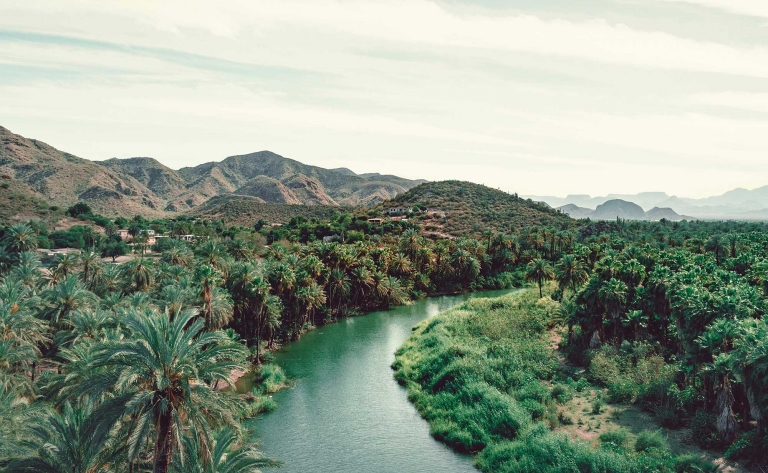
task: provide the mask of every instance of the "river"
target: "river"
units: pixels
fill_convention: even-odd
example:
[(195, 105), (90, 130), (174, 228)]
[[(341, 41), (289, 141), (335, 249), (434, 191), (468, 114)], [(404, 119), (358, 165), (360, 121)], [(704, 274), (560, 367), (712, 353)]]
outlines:
[(472, 297), (491, 297), (509, 293), (508, 290), (424, 299), (411, 305), (342, 320), (307, 333), (298, 341), (288, 345), (275, 354), (276, 361), (294, 382), (293, 388), (278, 392), (274, 397), (278, 405), (277, 410), (249, 422), (261, 449), (269, 457), (284, 462), (284, 468), (275, 471), (302, 473), (475, 472), (470, 456), (457, 454), (430, 436), (428, 424), (408, 401), (406, 389), (395, 382), (390, 366), (396, 350), (407, 339), (414, 325)]

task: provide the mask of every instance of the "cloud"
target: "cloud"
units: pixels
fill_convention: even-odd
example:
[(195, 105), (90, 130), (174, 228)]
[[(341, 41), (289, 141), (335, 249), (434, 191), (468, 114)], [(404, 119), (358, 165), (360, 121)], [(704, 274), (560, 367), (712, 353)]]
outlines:
[(692, 97), (692, 101), (695, 103), (761, 112), (768, 114), (768, 93), (756, 93), (732, 91), (724, 91), (724, 92), (701, 94)]
[(735, 14), (759, 17), (768, 18), (768, 2), (761, 0), (656, 0), (660, 1), (678, 3), (685, 3), (724, 11)]

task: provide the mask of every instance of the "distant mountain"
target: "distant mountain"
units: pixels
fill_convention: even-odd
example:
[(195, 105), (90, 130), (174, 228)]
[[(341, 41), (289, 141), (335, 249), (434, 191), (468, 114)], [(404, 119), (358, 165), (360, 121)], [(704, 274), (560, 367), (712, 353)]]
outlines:
[(556, 209), (574, 219), (579, 219), (591, 217), (595, 210), (587, 208), (578, 206), (574, 204), (567, 204)]
[(681, 215), (676, 212), (671, 208), (668, 207), (664, 208), (658, 207), (654, 207), (654, 208), (645, 213), (645, 220), (653, 220), (655, 221), (664, 219), (670, 221), (691, 220), (695, 220), (695, 218)]
[[(570, 205), (590, 209), (617, 199), (636, 204), (644, 209), (667, 208), (678, 214), (679, 218), (689, 219), (693, 218), (723, 220), (731, 219), (744, 220), (768, 220), (765, 216), (768, 215), (768, 185), (753, 190), (741, 189), (735, 189), (721, 195), (699, 199), (694, 199), (668, 195), (662, 192), (648, 192), (628, 195), (612, 194), (602, 197), (592, 197), (588, 195), (569, 195), (565, 198), (550, 196), (524, 196), (535, 200), (539, 200), (560, 208)], [(582, 211), (580, 215), (586, 213)]]
[(573, 218), (578, 219), (589, 218), (595, 220), (614, 220), (617, 218), (632, 220), (649, 220), (656, 221), (664, 219), (672, 221), (687, 220), (694, 220), (694, 218), (680, 215), (670, 208), (655, 207), (647, 212), (643, 212), (642, 208), (636, 204), (618, 199), (613, 199), (602, 204), (595, 210), (578, 206), (574, 204), (568, 204), (557, 208), (557, 210)]
[(575, 220), (560, 212), (545, 205), (475, 183), (451, 180), (424, 183), (379, 205), (375, 208), (384, 212), (391, 208), (420, 206), (427, 209), (426, 214), (419, 217), (421, 223), (427, 231), (435, 234), (456, 236), (479, 235), (488, 230), (511, 233), (524, 227), (538, 225), (548, 225), (561, 228), (566, 228), (575, 224)]
[(639, 205), (619, 199), (612, 199), (598, 206), (590, 218), (597, 220), (614, 220), (618, 218), (633, 220), (641, 220), (645, 219), (645, 212)]
[(39, 199), (51, 205), (66, 207), (82, 200), (103, 215), (140, 215), (156, 217), (194, 209), (214, 197), (235, 194), (259, 199), (265, 203), (298, 205), (369, 206), (394, 197), (423, 182), (390, 175), (369, 174), (359, 175), (344, 167), (332, 170), (304, 164), (267, 151), (228, 157), (222, 161), (174, 170), (149, 157), (107, 160), (98, 162), (86, 160), (58, 150), (44, 143), (17, 135), (0, 126), (0, 176), (6, 176), (25, 186), (30, 199)]

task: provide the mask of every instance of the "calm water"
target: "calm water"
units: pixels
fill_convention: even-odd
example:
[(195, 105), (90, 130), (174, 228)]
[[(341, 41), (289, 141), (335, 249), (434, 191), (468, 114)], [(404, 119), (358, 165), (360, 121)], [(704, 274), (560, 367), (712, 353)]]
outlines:
[(420, 301), (410, 306), (343, 320), (306, 334), (298, 341), (276, 354), (276, 361), (295, 382), (295, 387), (275, 394), (278, 407), (275, 411), (251, 422), (261, 449), (270, 457), (284, 462), (283, 472), (321, 473), (406, 472), (474, 472), (471, 457), (455, 453), (429, 436), (429, 426), (408, 401), (405, 388), (398, 385), (390, 368), (396, 350), (408, 337), (414, 325), (471, 297), (490, 297), (504, 294), (511, 291), (493, 291), (477, 294), (436, 298)]

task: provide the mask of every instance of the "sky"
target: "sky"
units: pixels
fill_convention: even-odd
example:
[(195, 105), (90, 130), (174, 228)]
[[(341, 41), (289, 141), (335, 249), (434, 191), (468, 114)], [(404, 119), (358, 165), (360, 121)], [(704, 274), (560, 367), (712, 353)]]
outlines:
[(768, 0), (417, 0), (130, 0), (26, 0), (0, 2), (0, 126), (84, 158), (97, 160), (147, 155), (174, 169), (265, 149), (308, 164), (434, 180), (462, 179), (525, 195), (607, 194), (658, 191), (689, 198), (716, 195), (736, 187), (753, 188), (768, 184)]

